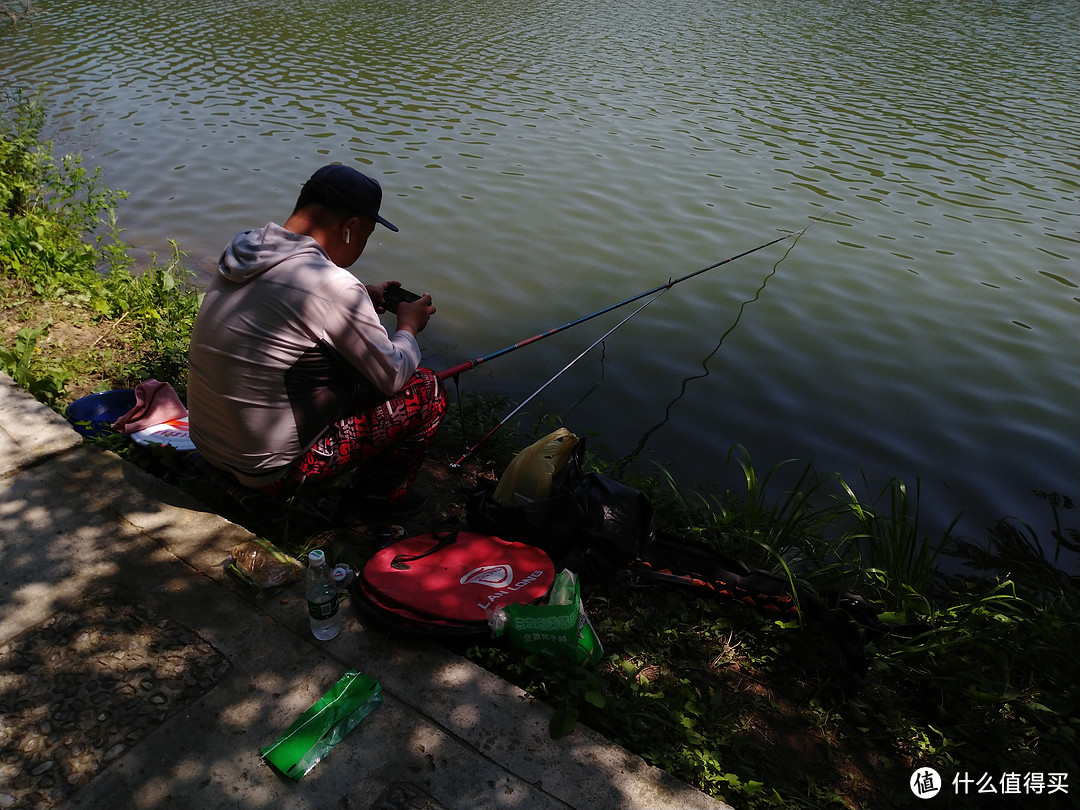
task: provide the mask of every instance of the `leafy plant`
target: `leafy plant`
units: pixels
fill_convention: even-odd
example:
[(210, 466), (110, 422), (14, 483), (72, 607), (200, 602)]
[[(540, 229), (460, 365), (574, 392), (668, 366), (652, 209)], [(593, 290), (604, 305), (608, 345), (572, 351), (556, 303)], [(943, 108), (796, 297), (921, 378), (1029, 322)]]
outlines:
[(35, 329), (26, 328), (19, 331), (13, 351), (0, 348), (0, 368), (18, 384), (42, 402), (53, 405), (64, 392), (65, 383), (72, 377), (71, 373), (51, 363), (43, 363), (36, 360), (37, 340), (48, 331), (48, 325)]
[(919, 518), (919, 488), (917, 483), (914, 499), (910, 497), (905, 482), (894, 478), (886, 483), (875, 500), (869, 505), (862, 503), (848, 487), (849, 507), (857, 522), (859, 544), (848, 550), (865, 578), (876, 587), (878, 597), (890, 602), (890, 606), (900, 605), (910, 609), (912, 600), (919, 602), (935, 588), (937, 574), (937, 558), (955, 542), (952, 532), (958, 518), (947, 528), (940, 542), (934, 542), (922, 533)]
[[(37, 142), (43, 116), (39, 103), (11, 92), (0, 106), (3, 116), (3, 137), (0, 141), (0, 227), (0, 268), (30, 285), (37, 295), (58, 296), (73, 288), (93, 292), (98, 259), (104, 256), (95, 247), (119, 242), (113, 218), (101, 219), (102, 212), (111, 212), (126, 193), (109, 190), (101, 183), (100, 168), (91, 173), (84, 168), (80, 156), (66, 156), (57, 161), (53, 158), (50, 144)], [(95, 245), (87, 244), (85, 238), (97, 231), (102, 224), (109, 226), (94, 238)]]
[(44, 182), (47, 159), (37, 140), (44, 121), (44, 111), (40, 104), (25, 97), (24, 93), (16, 89), (6, 89), (0, 95), (0, 212), (9, 217), (14, 217), (25, 213), (30, 202), (39, 192)]
[[(85, 310), (89, 318), (109, 320), (129, 338), (130, 358), (112, 370), (115, 377), (128, 386), (149, 378), (169, 380), (182, 396), (185, 388), (188, 344), (199, 302), (178, 246), (171, 241), (172, 253), (164, 263), (154, 256), (143, 272), (131, 272), (132, 260), (116, 226), (115, 205), (127, 195), (104, 187), (99, 171), (87, 172), (78, 156), (68, 156), (54, 162), (49, 144), (36, 141), (42, 120), (39, 104), (12, 93), (4, 110), (4, 137), (0, 151), (0, 173), (5, 194), (0, 199), (0, 270), (36, 297), (55, 300), (71, 308)], [(63, 391), (63, 383), (86, 358), (66, 357), (63, 365), (42, 369), (38, 363), (36, 383), (26, 386), (52, 405)], [(24, 344), (7, 353), (9, 365), (28, 382), (33, 373)]]
[(191, 283), (193, 277), (183, 264), (184, 255), (175, 242), (170, 241), (172, 252), (167, 262), (162, 264), (152, 255), (150, 265), (142, 274), (133, 274), (123, 267), (114, 267), (105, 284), (105, 298), (112, 313), (120, 313), (118, 317), (132, 319), (141, 347), (140, 357), (129, 366), (127, 373), (136, 380), (156, 379), (169, 381), (181, 396), (186, 392), (187, 356), (191, 333), (200, 300)]

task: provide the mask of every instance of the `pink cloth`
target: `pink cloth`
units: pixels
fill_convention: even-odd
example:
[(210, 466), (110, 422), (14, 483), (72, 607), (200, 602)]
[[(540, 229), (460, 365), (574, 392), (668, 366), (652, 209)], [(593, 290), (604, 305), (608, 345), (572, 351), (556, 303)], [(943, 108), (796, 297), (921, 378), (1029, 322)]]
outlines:
[(136, 405), (112, 424), (113, 429), (129, 434), (170, 420), (186, 418), (189, 413), (170, 384), (151, 379), (138, 385), (134, 389)]

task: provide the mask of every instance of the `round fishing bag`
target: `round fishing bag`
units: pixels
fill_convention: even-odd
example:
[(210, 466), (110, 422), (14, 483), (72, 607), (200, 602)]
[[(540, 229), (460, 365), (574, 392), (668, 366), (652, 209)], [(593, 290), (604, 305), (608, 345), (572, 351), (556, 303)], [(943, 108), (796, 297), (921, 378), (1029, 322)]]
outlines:
[(351, 587), (354, 603), (389, 625), (405, 631), (430, 634), (456, 635), (488, 633), (487, 615), (490, 610), (508, 603), (531, 603), (541, 599), (548, 593), (555, 577), (554, 564), (544, 551), (534, 546), (506, 541), (492, 535), (462, 531), (419, 535), (395, 542), (378, 551), (364, 566)]

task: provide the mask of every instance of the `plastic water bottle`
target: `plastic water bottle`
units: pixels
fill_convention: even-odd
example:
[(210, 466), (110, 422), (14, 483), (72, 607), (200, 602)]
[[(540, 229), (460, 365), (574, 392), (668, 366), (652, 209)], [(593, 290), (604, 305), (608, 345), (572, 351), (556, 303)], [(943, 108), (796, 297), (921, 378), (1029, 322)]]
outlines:
[(306, 596), (311, 629), (314, 636), (320, 640), (331, 640), (339, 634), (341, 627), (341, 615), (338, 609), (338, 591), (325, 560), (325, 556), (323, 550), (313, 550), (308, 554), (309, 563), (307, 577), (307, 587)]

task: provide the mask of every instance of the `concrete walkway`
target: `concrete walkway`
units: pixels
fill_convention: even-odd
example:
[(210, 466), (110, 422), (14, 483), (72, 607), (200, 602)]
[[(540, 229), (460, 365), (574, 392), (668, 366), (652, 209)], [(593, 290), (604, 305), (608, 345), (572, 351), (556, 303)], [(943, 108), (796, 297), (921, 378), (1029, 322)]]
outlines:
[[(12, 655), (50, 621), (120, 590), (149, 618), (149, 629), (179, 626), (189, 642), (175, 657), (190, 666), (206, 663), (195, 693), (163, 691), (153, 700), (174, 710), (149, 726), (137, 726), (117, 742), (110, 742), (108, 725), (119, 715), (100, 712), (93, 728), (54, 742), (66, 753), (109, 744), (103, 763), (84, 779), (59, 771), (56, 778), (83, 783), (56, 793), (48, 807), (148, 810), (159, 808), (378, 809), (578, 808), (592, 810), (726, 808), (582, 726), (562, 741), (548, 739), (550, 710), (511, 685), (437, 645), (392, 635), (347, 608), (345, 630), (332, 642), (318, 642), (309, 633), (301, 585), (259, 599), (246, 595), (221, 569), (230, 548), (251, 535), (108, 451), (85, 445), (67, 422), (0, 375), (0, 675), (11, 676)], [(298, 784), (282, 778), (258, 754), (346, 672), (354, 668), (380, 681), (384, 702)], [(53, 766), (26, 753), (21, 764), (6, 760), (0, 778), (0, 808), (27, 806), (8, 789), (21, 766), (47, 775)], [(105, 650), (90, 644), (80, 662), (89, 681)], [(4, 726), (17, 703), (4, 689)], [(17, 709), (47, 715), (48, 707), (25, 705)], [(102, 691), (87, 697), (107, 703), (111, 696)], [(46, 731), (61, 720), (41, 717)], [(82, 641), (98, 637), (82, 628)], [(158, 677), (168, 678), (162, 661)]]

